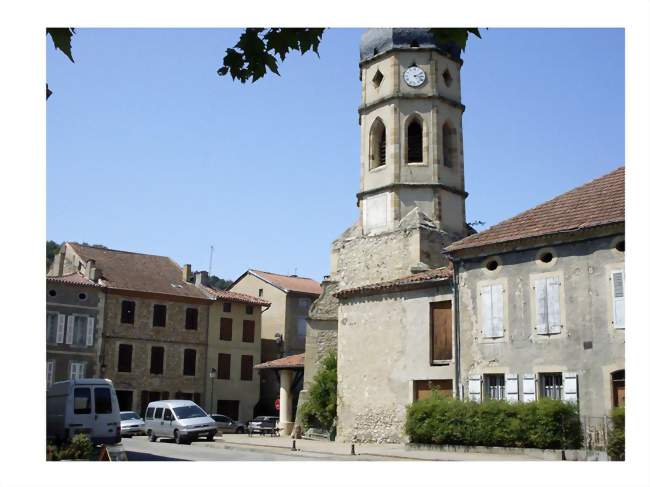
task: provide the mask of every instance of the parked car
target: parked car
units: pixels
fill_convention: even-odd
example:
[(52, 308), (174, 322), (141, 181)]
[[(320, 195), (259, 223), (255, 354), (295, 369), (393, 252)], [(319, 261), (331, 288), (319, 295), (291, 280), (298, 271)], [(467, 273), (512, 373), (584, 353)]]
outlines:
[(251, 420), (248, 425), (249, 432), (255, 432), (264, 429), (272, 428), (276, 428), (280, 417), (272, 416), (258, 416)]
[(54, 383), (47, 391), (46, 407), (47, 425), (47, 439), (58, 443), (70, 440), (74, 435), (82, 433), (87, 434), (93, 443), (115, 444), (121, 441), (120, 412), (116, 394), (112, 382), (106, 379), (71, 379)]
[(130, 411), (120, 411), (121, 427), (121, 437), (130, 437), (136, 435), (145, 435), (145, 425), (144, 421), (136, 412)]
[(155, 442), (157, 438), (173, 438), (176, 443), (190, 443), (200, 437), (206, 437), (208, 441), (212, 441), (217, 431), (217, 426), (214, 420), (201, 408), (193, 402), (188, 400), (164, 400), (149, 403), (145, 415), (145, 430), (150, 442)]
[(244, 433), (246, 429), (246, 425), (242, 422), (236, 421), (227, 416), (218, 414), (211, 414), (211, 418), (216, 422), (218, 430), (223, 433)]

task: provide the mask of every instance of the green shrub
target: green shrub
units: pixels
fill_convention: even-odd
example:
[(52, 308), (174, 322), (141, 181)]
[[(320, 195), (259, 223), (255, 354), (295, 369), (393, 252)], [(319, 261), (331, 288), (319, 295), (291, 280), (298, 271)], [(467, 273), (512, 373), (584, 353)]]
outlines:
[(488, 401), (481, 403), (446, 398), (434, 391), (431, 397), (421, 401), (417, 401), (408, 408), (405, 430), (414, 443), (434, 444), (548, 448), (557, 449), (570, 449), (581, 448), (582, 436), (578, 411), (575, 405), (547, 399), (534, 402), (513, 404), (502, 401)]
[(612, 461), (625, 461), (625, 407), (619, 407), (612, 410), (612, 428), (610, 428), (607, 448), (607, 452)]
[(47, 444), (47, 460), (90, 460), (94, 459), (95, 453), (94, 447), (89, 437), (84, 434), (76, 434), (69, 443), (57, 447), (51, 444)]
[(319, 369), (313, 378), (311, 386), (309, 387), (307, 400), (301, 407), (299, 412), (301, 421), (306, 428), (321, 428), (327, 430), (331, 430), (335, 424), (337, 401), (337, 358), (335, 352), (331, 352), (321, 360)]

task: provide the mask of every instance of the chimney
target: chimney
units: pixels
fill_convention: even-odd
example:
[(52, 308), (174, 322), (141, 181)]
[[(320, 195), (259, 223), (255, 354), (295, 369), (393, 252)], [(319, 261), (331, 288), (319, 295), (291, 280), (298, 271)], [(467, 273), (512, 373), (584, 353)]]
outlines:
[(182, 280), (185, 282), (191, 282), (192, 273), (190, 264), (186, 264), (183, 266), (182, 273)]
[(97, 277), (97, 273), (96, 264), (94, 259), (89, 259), (86, 264), (86, 277), (90, 280), (94, 282), (96, 282)]
[(195, 285), (200, 285), (207, 286), (209, 277), (207, 271), (200, 271), (195, 274)]

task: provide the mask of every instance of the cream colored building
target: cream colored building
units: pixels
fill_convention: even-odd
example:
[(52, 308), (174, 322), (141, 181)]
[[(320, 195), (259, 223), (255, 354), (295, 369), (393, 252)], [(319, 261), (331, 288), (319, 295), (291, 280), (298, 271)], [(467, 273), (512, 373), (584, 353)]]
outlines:
[[(250, 269), (243, 274), (230, 286), (229, 291), (255, 296), (271, 303), (271, 307), (263, 312), (261, 319), (261, 361), (256, 363), (271, 361), (283, 357), (303, 353), (305, 349), (305, 340), (307, 328), (307, 316), (312, 302), (320, 295), (321, 285), (312, 279), (293, 275), (285, 275)], [(255, 414), (277, 414), (274, 404), (280, 393), (279, 376), (272, 370), (260, 370), (260, 404)], [(301, 381), (295, 385), (295, 402), (297, 402), (298, 394), (302, 385)]]

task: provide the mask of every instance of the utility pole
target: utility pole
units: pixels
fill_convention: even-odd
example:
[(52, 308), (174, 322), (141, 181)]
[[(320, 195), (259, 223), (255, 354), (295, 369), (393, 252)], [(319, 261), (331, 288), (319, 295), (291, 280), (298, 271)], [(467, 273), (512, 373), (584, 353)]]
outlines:
[(213, 257), (213, 245), (210, 245), (210, 252), (209, 263), (208, 274), (208, 278), (212, 275), (211, 272), (212, 263)]

